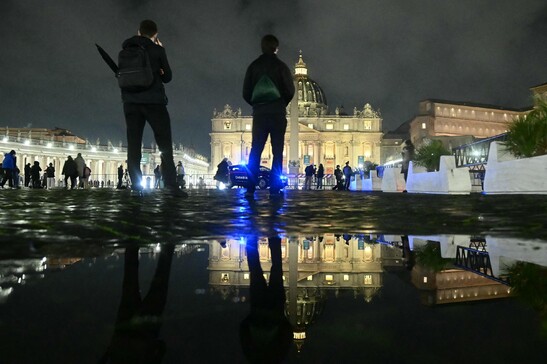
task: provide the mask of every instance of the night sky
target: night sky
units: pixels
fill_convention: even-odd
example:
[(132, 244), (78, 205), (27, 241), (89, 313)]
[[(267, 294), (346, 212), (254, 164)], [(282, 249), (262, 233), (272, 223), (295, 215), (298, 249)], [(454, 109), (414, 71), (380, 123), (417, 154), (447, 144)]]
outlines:
[[(350, 113), (354, 106), (361, 108), (367, 102), (380, 111), (384, 119), (384, 131), (392, 130), (416, 114), (419, 101), (430, 98), (472, 102), (519, 108), (532, 105), (529, 88), (547, 82), (547, 3), (543, 0), (454, 0), (437, 1), (400, 0), (386, 1), (345, 0), (278, 0), (274, 1), (186, 0), (92, 0), (1, 0), (0, 5), (0, 30), (3, 40), (0, 63), (0, 127), (17, 127), (66, 128), (91, 141), (125, 141), (125, 127), (119, 90), (114, 76), (96, 51), (94, 43), (98, 43), (116, 59), (123, 41), (136, 33), (140, 20), (147, 18), (156, 21), (174, 74), (173, 81), (166, 86), (175, 142), (195, 148), (197, 152), (209, 156), (212, 109), (222, 110), (226, 103), (248, 115), (250, 110), (241, 97), (242, 82), (247, 65), (260, 54), (260, 40), (263, 34), (274, 33), (280, 40), (279, 57), (293, 68), (301, 49), (310, 75), (325, 90), (331, 114), (341, 104)], [(148, 146), (153, 137), (149, 131), (144, 139)]]

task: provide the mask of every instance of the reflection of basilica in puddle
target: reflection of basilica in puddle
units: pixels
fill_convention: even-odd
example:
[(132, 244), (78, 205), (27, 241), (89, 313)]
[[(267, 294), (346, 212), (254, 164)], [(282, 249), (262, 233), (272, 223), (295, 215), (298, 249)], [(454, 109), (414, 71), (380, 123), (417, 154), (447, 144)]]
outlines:
[[(282, 279), (286, 298), (284, 311), (293, 329), (293, 338), (299, 348), (304, 343), (308, 327), (324, 312), (327, 300), (348, 293), (366, 305), (379, 295), (384, 284), (385, 273), (393, 273), (411, 283), (419, 291), (422, 303), (428, 305), (438, 305), (504, 298), (512, 295), (514, 286), (510, 276), (510, 268), (521, 262), (535, 265), (544, 270), (547, 265), (547, 242), (542, 240), (531, 240), (493, 236), (476, 237), (467, 235), (447, 235), (425, 236), (327, 234), (311, 236), (290, 236), (281, 238), (280, 252), (282, 267)], [(249, 289), (251, 282), (251, 273), (247, 256), (248, 237), (232, 237), (222, 240), (203, 241), (199, 240), (177, 245), (174, 252), (175, 257), (206, 250), (204, 245), (208, 242), (208, 282), (212, 293), (232, 302), (249, 302)], [(29, 281), (41, 278), (50, 271), (61, 271), (75, 263), (93, 266), (95, 258), (66, 257), (49, 254), (45, 258), (0, 260), (0, 303), (5, 302), (17, 286)], [(272, 252), (267, 238), (259, 238), (256, 244), (257, 257), (267, 282), (271, 278)], [(107, 260), (121, 261), (125, 249), (119, 247), (103, 247), (103, 252), (107, 251)], [(146, 254), (152, 257), (158, 256), (163, 249), (161, 243), (140, 248), (140, 254)]]
[[(488, 236), (484, 238), (459, 235), (422, 236), (324, 234), (314, 236), (285, 237), (281, 239), (281, 251), (283, 267), (283, 280), (287, 298), (285, 312), (293, 327), (295, 343), (300, 347), (306, 337), (306, 329), (322, 312), (329, 294), (336, 297), (343, 291), (351, 291), (356, 299), (361, 297), (365, 303), (370, 302), (382, 289), (384, 272), (410, 271), (409, 281), (420, 291), (423, 304), (436, 305), (503, 298), (511, 296), (507, 269), (518, 261), (536, 264), (543, 267), (547, 266), (547, 242), (538, 240), (526, 240)], [(212, 291), (218, 293), (225, 299), (241, 302), (247, 301), (246, 290), (250, 284), (250, 275), (246, 257), (246, 238), (241, 237), (211, 242), (209, 253), (209, 283)], [(268, 279), (271, 261), (267, 238), (258, 239), (258, 251), (265, 279)], [(429, 253), (427, 247), (433, 248)]]

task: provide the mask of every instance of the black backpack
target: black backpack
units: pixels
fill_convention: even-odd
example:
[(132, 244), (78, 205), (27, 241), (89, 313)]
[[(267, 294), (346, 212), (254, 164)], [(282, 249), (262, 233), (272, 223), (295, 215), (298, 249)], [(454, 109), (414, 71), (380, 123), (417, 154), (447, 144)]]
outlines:
[(130, 45), (119, 51), (118, 62), (118, 66), (119, 70), (117, 75), (119, 87), (124, 91), (135, 92), (143, 91), (149, 88), (152, 84), (154, 80), (154, 77), (148, 53), (145, 47), (138, 45)]

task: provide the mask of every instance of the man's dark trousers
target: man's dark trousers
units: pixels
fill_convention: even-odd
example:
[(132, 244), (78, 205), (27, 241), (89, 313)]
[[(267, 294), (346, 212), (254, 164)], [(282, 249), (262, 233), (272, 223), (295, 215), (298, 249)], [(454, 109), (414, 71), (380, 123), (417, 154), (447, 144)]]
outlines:
[(284, 138), (287, 126), (287, 120), (284, 114), (265, 114), (261, 115), (257, 115), (253, 117), (252, 137), (252, 143), (251, 152), (249, 158), (249, 170), (250, 172), (248, 189), (254, 190), (256, 185), (259, 171), (261, 155), (264, 149), (265, 144), (269, 134), (271, 141), (273, 159), (270, 180), (270, 189), (272, 192), (283, 188), (280, 177), (282, 173), (283, 163)]
[(124, 112), (126, 121), (128, 149), (127, 156), (128, 169), (133, 186), (137, 188), (141, 187), (142, 173), (140, 167), (141, 155), (141, 146), (144, 128), (147, 120), (153, 131), (157, 145), (161, 152), (162, 168), (164, 181), (166, 186), (172, 187), (176, 187), (176, 172), (173, 157), (171, 127), (169, 114), (165, 105), (161, 104), (140, 104), (124, 103)]

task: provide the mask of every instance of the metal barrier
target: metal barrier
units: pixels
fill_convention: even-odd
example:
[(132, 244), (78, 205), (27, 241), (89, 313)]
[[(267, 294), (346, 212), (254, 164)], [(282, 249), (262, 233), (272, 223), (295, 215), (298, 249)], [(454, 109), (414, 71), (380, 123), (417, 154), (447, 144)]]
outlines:
[(487, 163), (488, 155), (491, 142), (496, 141), (505, 141), (507, 134), (505, 133), (471, 143), (452, 148), (452, 152), (455, 157), (456, 167), (459, 168), (468, 168), (471, 176), (472, 186), (479, 186), (483, 189), (485, 170), (485, 166)]

